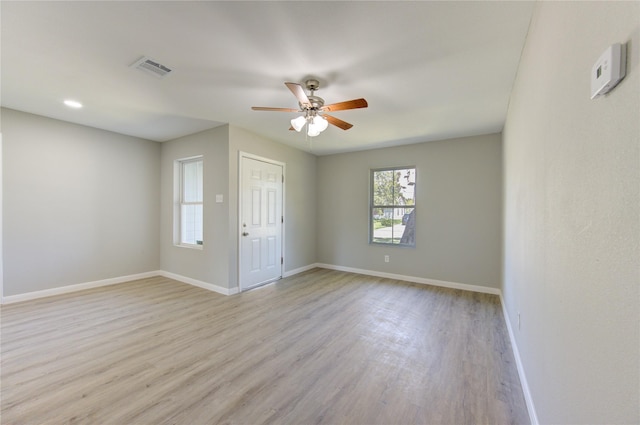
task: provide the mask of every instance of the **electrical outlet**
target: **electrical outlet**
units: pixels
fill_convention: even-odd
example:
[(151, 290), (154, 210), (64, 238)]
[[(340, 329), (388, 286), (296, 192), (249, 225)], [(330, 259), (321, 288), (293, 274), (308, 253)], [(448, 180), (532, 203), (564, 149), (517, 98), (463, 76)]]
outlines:
[(384, 258), (385, 263), (389, 263), (390, 259), (389, 255), (385, 255)]

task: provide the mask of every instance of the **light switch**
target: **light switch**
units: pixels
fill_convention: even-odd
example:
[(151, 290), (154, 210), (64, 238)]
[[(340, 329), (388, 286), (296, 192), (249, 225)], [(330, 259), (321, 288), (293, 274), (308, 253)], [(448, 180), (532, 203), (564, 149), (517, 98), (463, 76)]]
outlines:
[(222, 203), (223, 201), (223, 195), (221, 194), (216, 194), (215, 201), (217, 203)]

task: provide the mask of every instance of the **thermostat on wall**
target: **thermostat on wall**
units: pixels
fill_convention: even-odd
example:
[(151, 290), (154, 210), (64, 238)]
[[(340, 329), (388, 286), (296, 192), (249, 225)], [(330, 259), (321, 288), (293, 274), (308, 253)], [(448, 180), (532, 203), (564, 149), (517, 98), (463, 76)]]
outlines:
[(615, 87), (624, 77), (626, 73), (626, 45), (617, 43), (608, 47), (593, 66), (591, 73), (591, 100), (607, 93)]

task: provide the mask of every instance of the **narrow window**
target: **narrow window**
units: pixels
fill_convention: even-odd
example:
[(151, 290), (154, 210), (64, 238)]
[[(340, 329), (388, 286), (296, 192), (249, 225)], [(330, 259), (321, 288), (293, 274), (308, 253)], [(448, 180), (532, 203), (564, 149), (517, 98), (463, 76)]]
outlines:
[(178, 245), (197, 247), (203, 245), (203, 161), (202, 157), (197, 157), (177, 161), (177, 168), (179, 184), (179, 199), (178, 240)]
[(370, 217), (370, 243), (410, 246), (415, 246), (415, 224), (416, 204), (415, 199), (416, 177), (416, 167), (396, 167), (371, 170)]

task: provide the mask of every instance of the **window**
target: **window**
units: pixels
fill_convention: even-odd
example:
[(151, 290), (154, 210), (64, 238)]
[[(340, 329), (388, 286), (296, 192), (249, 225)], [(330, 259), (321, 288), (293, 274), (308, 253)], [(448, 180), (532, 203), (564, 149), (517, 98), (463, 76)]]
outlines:
[(370, 217), (370, 243), (409, 246), (415, 246), (415, 220), (416, 208), (415, 201), (416, 171), (415, 167), (398, 167), (391, 168), (371, 170)]
[(177, 241), (179, 245), (196, 247), (203, 245), (203, 161), (202, 157), (196, 157), (177, 161), (178, 189), (179, 206), (177, 223), (179, 226)]

